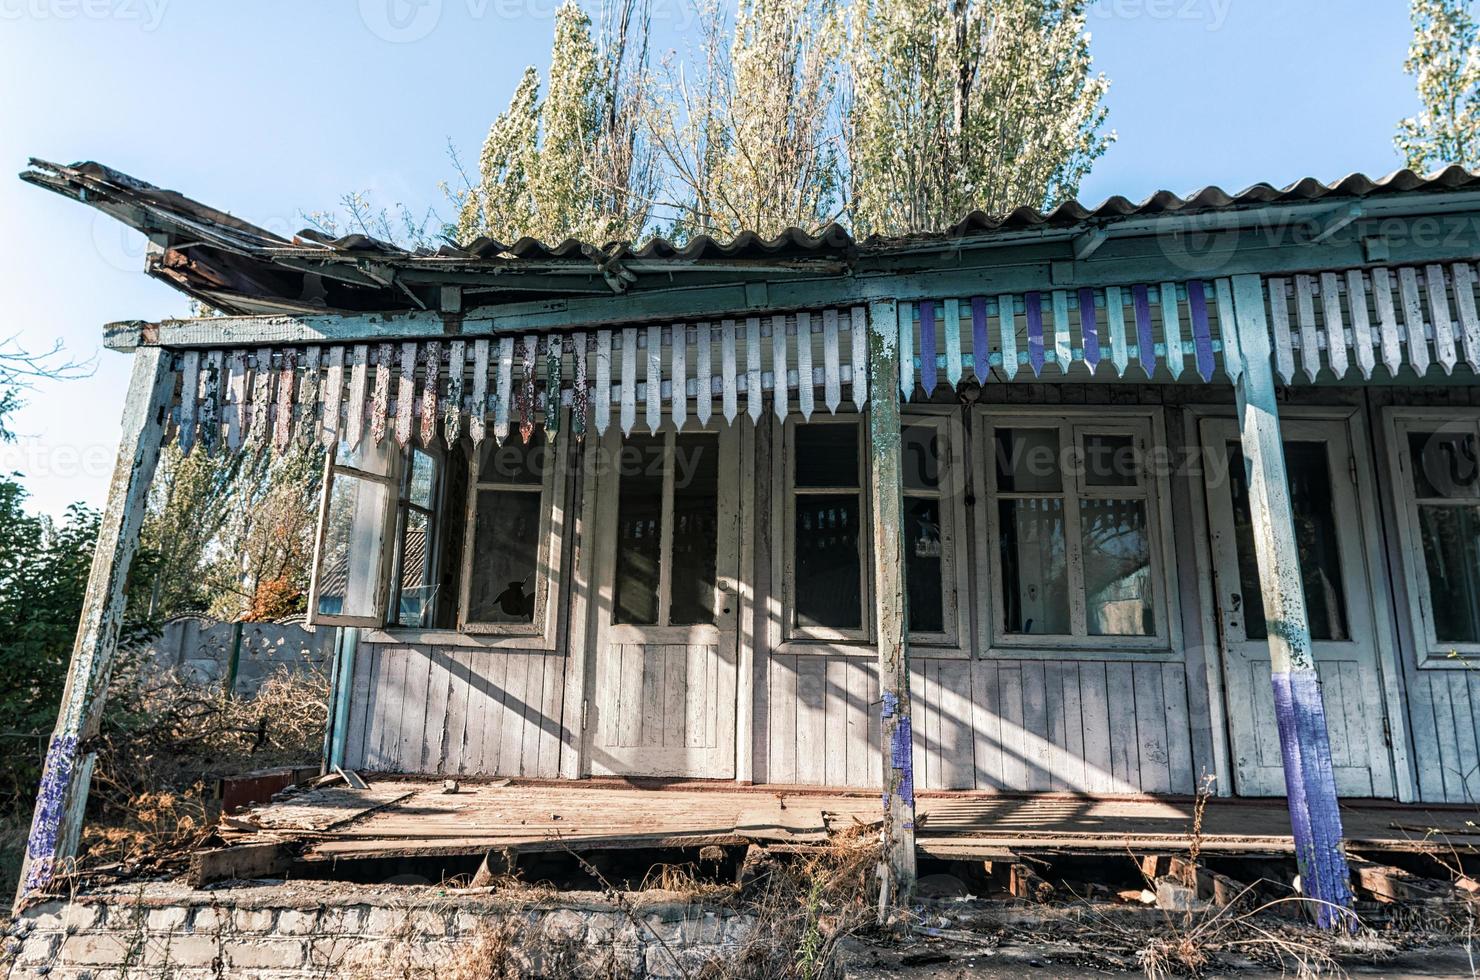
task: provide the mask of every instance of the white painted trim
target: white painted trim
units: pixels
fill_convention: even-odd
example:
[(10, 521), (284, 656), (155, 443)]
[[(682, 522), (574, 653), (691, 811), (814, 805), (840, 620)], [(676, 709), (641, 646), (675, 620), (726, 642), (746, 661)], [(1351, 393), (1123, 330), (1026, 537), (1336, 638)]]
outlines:
[[(1406, 437), (1409, 430), (1426, 422), (1454, 422), (1461, 419), (1470, 421), (1480, 440), (1480, 408), (1457, 406), (1439, 408), (1387, 406), (1381, 411), (1387, 447), (1387, 466), (1398, 514), (1397, 529), (1404, 574), (1412, 600), (1408, 609), (1416, 645), (1415, 654), (1417, 668), (1423, 670), (1458, 670), (1475, 669), (1473, 659), (1480, 656), (1480, 643), (1442, 643), (1437, 640), (1427, 611), (1431, 603), (1426, 562), (1423, 558), (1413, 483), (1405, 465)], [(1461, 658), (1449, 658), (1451, 649), (1460, 654)]]

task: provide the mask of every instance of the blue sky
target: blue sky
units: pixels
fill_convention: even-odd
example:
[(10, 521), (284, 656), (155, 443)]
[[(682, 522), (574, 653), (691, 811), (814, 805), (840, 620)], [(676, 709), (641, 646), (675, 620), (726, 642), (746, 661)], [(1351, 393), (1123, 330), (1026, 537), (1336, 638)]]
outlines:
[[(142, 240), (92, 211), (14, 180), (29, 155), (59, 161), (96, 160), (288, 234), (304, 226), (303, 212), (331, 207), (347, 190), (364, 190), (385, 204), (442, 205), (438, 181), (449, 178), (448, 139), (473, 161), (484, 133), (529, 62), (544, 66), (555, 0), (0, 0), (0, 212), (0, 334), (39, 350), (60, 339), (74, 358), (97, 358), (90, 378), (42, 384), (12, 423), (22, 438), (0, 449), (0, 468), (21, 472), (36, 509), (58, 514), (74, 499), (101, 506), (117, 442), (117, 422), (128, 375), (126, 356), (97, 350), (103, 323), (186, 313), (184, 297), (142, 275)], [(1410, 32), (1404, 0), (1096, 0), (1088, 15), (1096, 66), (1111, 78), (1109, 123), (1119, 137), (1082, 187), (1081, 198), (1093, 203), (1115, 193), (1138, 199), (1161, 187), (1184, 193), (1211, 183), (1233, 190), (1261, 180), (1282, 184), (1310, 174), (1328, 181), (1356, 170), (1381, 175), (1401, 165), (1391, 141), (1396, 121), (1415, 109), (1412, 81), (1401, 71)], [(688, 0), (653, 0), (661, 46), (685, 46)]]

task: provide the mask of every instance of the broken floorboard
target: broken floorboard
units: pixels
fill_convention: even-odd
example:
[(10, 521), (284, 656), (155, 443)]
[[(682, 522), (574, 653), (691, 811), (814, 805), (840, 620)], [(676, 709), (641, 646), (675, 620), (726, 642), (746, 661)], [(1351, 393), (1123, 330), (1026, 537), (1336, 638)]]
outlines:
[[(832, 830), (878, 822), (878, 795), (771, 786), (739, 787), (731, 783), (677, 783), (643, 788), (622, 780), (465, 783), (449, 794), (440, 783), (379, 776), (362, 792), (343, 786), (295, 793), (235, 816), (222, 834), (226, 844), (280, 842), (294, 845), (303, 861), (479, 854), (504, 847), (523, 852), (737, 845), (752, 842), (803, 844), (823, 841)], [(1001, 859), (1005, 853), (1035, 851), (1077, 854), (1180, 851), (1191, 845), (1193, 800), (1139, 797), (1094, 798), (1061, 794), (1015, 796), (964, 792), (923, 794), (919, 797), (917, 846), (922, 856), (962, 860)], [(1426, 830), (1465, 825), (1462, 809), (1357, 801), (1343, 806), (1348, 848), (1354, 852), (1421, 853), (1473, 849), (1480, 841), (1456, 840)], [(1293, 850), (1284, 800), (1214, 800), (1207, 805), (1200, 842), (1203, 854), (1292, 854)]]

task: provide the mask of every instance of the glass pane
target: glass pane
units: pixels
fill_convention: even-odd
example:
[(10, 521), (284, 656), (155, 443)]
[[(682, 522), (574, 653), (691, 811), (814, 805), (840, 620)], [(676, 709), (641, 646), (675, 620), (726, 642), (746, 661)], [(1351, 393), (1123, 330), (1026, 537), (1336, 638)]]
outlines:
[(1480, 466), (1477, 462), (1476, 441), (1474, 432), (1409, 432), (1408, 443), (1416, 494), (1420, 498), (1431, 498), (1480, 497)]
[(908, 629), (919, 632), (940, 632), (944, 631), (942, 548), (940, 520), (940, 500), (931, 498), (905, 498), (905, 578), (907, 597)]
[(426, 514), (415, 510), (405, 510), (404, 515), (401, 542), (400, 576), (396, 620), (401, 626), (422, 627), (430, 625), (429, 618), (434, 588), (431, 575), (431, 556), (430, 523)]
[(429, 454), (417, 448), (411, 451), (411, 465), (409, 471), (407, 487), (407, 498), (413, 503), (424, 508), (431, 509), (436, 460)]
[[(1284, 451), (1310, 633), (1313, 640), (1349, 640), (1336, 523), (1332, 506), (1333, 491), (1325, 444), (1308, 442), (1285, 442)], [(1228, 443), (1229, 462), (1228, 469), (1234, 516), (1242, 611), (1247, 639), (1266, 639), (1268, 634), (1248, 496), (1246, 467), (1238, 441)]]
[(1087, 625), (1089, 635), (1116, 635), (1147, 636), (1155, 634), (1151, 550), (1145, 501), (1139, 500), (1109, 500), (1081, 500), (1080, 513)]
[(485, 439), (481, 447), (478, 477), (479, 482), (533, 485), (542, 485), (547, 466), (555, 465), (554, 453), (547, 451), (543, 427), (536, 425), (527, 444), (517, 434), (499, 446), (494, 439)]
[(339, 472), (333, 478), (318, 576), (317, 612), (324, 615), (381, 618), (384, 595), (380, 592), (382, 547), (391, 488), (385, 484)]
[(912, 425), (904, 428), (902, 434), (902, 456), (903, 484), (906, 489), (933, 490), (939, 486), (938, 429), (933, 425)]
[(715, 622), (715, 606), (719, 449), (718, 436), (713, 434), (676, 435), (675, 442), (672, 535), (671, 603), (669, 621), (673, 626)]
[(1056, 493), (1062, 490), (1059, 431), (1054, 429), (998, 428), (995, 432), (996, 469), (999, 490), (1003, 492), (1042, 493)]
[(816, 423), (795, 426), (795, 487), (859, 487), (859, 426), (853, 423), (839, 424)]
[(476, 496), (467, 621), (482, 623), (529, 623), (533, 621), (536, 597), (542, 493), (532, 491), (480, 490)]
[(664, 438), (660, 436), (632, 436), (622, 448), (619, 485), (614, 623), (650, 625), (658, 622), (658, 593), (660, 570), (663, 497), (663, 468)]
[(1436, 637), (1441, 642), (1466, 643), (1480, 642), (1480, 506), (1439, 506), (1426, 505), (1418, 507), (1424, 557), (1428, 575), (1431, 609)]
[(1130, 435), (1089, 434), (1084, 437), (1083, 446), (1085, 457), (1085, 482), (1088, 487), (1137, 487), (1137, 464), (1134, 437)]
[(1066, 635), (1071, 632), (1063, 501), (1055, 498), (999, 501), (1000, 542), (1006, 631), (1010, 633)]
[(400, 448), (392, 440), (386, 439), (377, 444), (374, 439), (364, 438), (352, 449), (347, 442), (342, 441), (338, 443), (335, 458), (335, 465), (352, 468), (370, 474), (382, 476), (389, 476)]
[(862, 626), (861, 614), (860, 501), (858, 493), (838, 494), (797, 495), (795, 499), (796, 623), (800, 626), (816, 626), (840, 629), (856, 629)]

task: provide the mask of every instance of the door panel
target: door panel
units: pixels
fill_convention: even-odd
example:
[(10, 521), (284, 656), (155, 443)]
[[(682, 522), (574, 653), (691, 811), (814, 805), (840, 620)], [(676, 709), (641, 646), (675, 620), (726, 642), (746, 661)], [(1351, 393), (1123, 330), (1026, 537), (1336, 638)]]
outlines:
[[(1284, 451), (1312, 644), (1325, 707), (1338, 793), (1350, 797), (1392, 797), (1393, 791), (1390, 758), (1384, 732), (1371, 591), (1361, 548), (1352, 533), (1359, 525), (1355, 483), (1349, 475), (1349, 437), (1342, 421), (1287, 420), (1283, 423)], [(1251, 796), (1284, 796), (1284, 773), (1270, 675), (1270, 661), (1244, 469), (1237, 427), (1231, 419), (1204, 419), (1202, 429), (1217, 610), (1219, 617), (1236, 793)]]
[(607, 460), (598, 488), (596, 587), (597, 636), (588, 737), (592, 774), (733, 778), (735, 771), (735, 714), (738, 606), (736, 599), (739, 541), (739, 463), (733, 426), (710, 432), (666, 430), (625, 440), (610, 431), (600, 447)]

